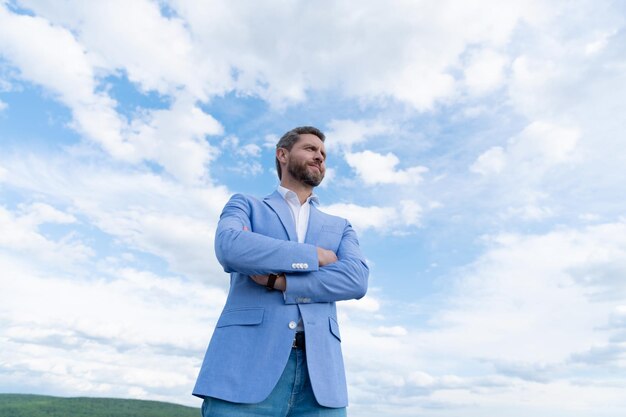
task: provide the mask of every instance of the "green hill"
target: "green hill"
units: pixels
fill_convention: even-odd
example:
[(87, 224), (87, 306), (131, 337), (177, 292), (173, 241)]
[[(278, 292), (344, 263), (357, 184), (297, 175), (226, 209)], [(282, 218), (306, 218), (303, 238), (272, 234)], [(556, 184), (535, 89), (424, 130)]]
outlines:
[(200, 417), (200, 408), (193, 408), (169, 403), (152, 401), (104, 398), (64, 398), (47, 396), (20, 394), (0, 394), (0, 417)]

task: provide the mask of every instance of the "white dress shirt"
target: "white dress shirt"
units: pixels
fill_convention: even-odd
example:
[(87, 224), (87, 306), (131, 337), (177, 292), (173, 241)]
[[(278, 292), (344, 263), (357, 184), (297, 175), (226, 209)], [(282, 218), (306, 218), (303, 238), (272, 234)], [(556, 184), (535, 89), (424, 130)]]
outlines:
[(283, 196), (289, 207), (296, 227), (297, 238), (299, 243), (304, 243), (307, 231), (310, 213), (310, 203), (319, 203), (319, 199), (315, 194), (311, 194), (303, 204), (301, 205), (297, 194), (293, 191), (279, 185), (278, 188), (279, 193)]
[[(296, 228), (297, 237), (299, 243), (304, 243), (307, 233), (310, 214), (310, 204), (313, 203), (319, 204), (319, 199), (315, 194), (311, 194), (303, 204), (300, 204), (299, 198), (295, 192), (279, 185), (278, 187), (278, 191), (283, 197), (289, 206)], [(304, 331), (303, 323), (300, 316), (298, 322), (296, 329), (298, 331)]]

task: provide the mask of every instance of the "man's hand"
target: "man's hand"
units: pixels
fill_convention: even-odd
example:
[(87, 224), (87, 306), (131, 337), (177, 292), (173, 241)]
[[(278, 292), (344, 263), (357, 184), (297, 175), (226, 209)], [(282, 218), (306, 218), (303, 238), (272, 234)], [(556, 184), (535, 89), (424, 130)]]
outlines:
[(333, 251), (317, 247), (317, 251), (319, 266), (322, 267), (326, 265), (331, 264), (337, 261), (338, 259), (336, 255)]
[[(284, 274), (282, 274), (277, 277), (274, 285), (274, 289), (281, 291), (286, 291), (286, 280)], [(265, 286), (269, 279), (269, 275), (252, 275), (251, 278), (254, 282), (260, 285)]]

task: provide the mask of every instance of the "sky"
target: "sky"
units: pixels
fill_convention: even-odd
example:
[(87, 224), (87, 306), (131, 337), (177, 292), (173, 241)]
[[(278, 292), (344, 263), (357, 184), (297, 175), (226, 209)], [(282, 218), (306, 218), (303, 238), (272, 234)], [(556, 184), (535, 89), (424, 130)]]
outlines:
[(518, 1), (263, 1), (0, 1), (0, 392), (151, 399), (200, 406), (191, 393), (205, 350), (227, 295), (229, 279), (214, 256), (213, 238), (219, 214), (230, 195), (241, 191), (261, 198), (275, 190), (274, 147), (278, 137), (295, 126), (315, 125), (326, 133), (328, 175), (317, 191), (322, 210), (351, 220), (371, 270), (367, 296), (338, 304), (352, 416), (506, 417), (620, 417), (626, 414), (626, 7), (620, 0)]

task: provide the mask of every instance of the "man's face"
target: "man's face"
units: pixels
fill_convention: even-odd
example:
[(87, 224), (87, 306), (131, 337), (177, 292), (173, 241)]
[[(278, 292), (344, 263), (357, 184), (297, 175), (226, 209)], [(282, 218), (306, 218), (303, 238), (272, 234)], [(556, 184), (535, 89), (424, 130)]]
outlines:
[(312, 134), (301, 134), (299, 139), (288, 152), (287, 157), (287, 170), (292, 177), (301, 182), (310, 186), (315, 187), (319, 185), (324, 177), (325, 173), (325, 161), (326, 155), (324, 145), (320, 138)]

